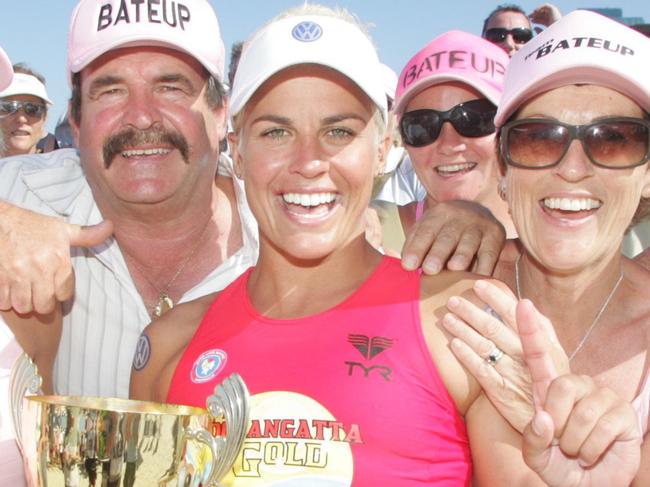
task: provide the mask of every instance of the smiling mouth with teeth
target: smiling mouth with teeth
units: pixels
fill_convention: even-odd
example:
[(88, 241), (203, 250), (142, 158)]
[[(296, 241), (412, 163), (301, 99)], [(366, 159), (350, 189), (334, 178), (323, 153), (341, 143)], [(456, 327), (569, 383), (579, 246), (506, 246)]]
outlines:
[(285, 203), (287, 203), (304, 207), (309, 208), (331, 203), (335, 201), (336, 197), (336, 193), (283, 193), (282, 197)]
[(601, 201), (591, 198), (545, 198), (541, 201), (544, 207), (550, 210), (558, 210), (568, 212), (588, 211), (597, 209), (603, 205)]
[(453, 176), (459, 174), (468, 172), (474, 169), (477, 165), (477, 163), (466, 162), (468, 163), (451, 164), (443, 165), (435, 167), (436, 172), (441, 176)]
[(165, 155), (171, 152), (171, 149), (165, 148), (153, 148), (149, 149), (131, 149), (125, 150), (121, 152), (122, 157), (128, 158), (131, 157), (159, 155)]

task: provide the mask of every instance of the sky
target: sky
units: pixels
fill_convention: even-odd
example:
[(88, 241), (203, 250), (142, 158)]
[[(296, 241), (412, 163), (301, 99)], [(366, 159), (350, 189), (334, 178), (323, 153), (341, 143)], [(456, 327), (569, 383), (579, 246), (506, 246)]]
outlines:
[[(459, 29), (479, 35), (485, 17), (501, 0), (492, 1), (486, 0), (318, 0), (321, 4), (344, 7), (357, 15), (362, 22), (371, 25), (370, 33), (378, 48), (380, 59), (398, 73), (408, 59), (429, 41), (445, 31)], [(49, 96), (54, 102), (48, 118), (48, 128), (52, 131), (58, 119), (66, 110), (69, 93), (66, 70), (66, 46), (69, 17), (78, 0), (0, 0), (12, 6), (3, 8), (3, 21), (0, 30), (0, 44), (13, 62), (25, 62), (46, 76)], [(227, 53), (232, 43), (246, 38), (266, 21), (287, 8), (300, 4), (302, 0), (210, 0), (219, 18)], [(554, 2), (564, 14), (577, 8), (596, 8), (613, 7), (622, 8), (625, 17), (642, 17), (650, 23), (650, 2), (646, 0), (559, 0)], [(530, 13), (541, 1), (522, 0), (516, 3)]]

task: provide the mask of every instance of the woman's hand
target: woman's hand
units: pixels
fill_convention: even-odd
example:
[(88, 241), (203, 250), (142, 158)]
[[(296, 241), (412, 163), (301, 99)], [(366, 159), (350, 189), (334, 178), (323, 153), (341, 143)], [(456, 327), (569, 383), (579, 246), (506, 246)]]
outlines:
[(628, 486), (633, 479), (640, 465), (642, 436), (639, 430), (635, 413), (630, 403), (622, 400), (612, 390), (597, 387), (592, 379), (586, 376), (569, 375), (553, 376), (552, 359), (546, 348), (544, 334), (536, 321), (537, 312), (530, 301), (524, 300), (516, 307), (523, 354), (530, 371), (536, 414), (523, 433), (523, 455), (525, 463), (538, 474), (546, 484), (552, 487), (591, 487)]
[[(520, 316), (517, 314), (518, 302), (510, 290), (488, 281), (477, 281), (474, 287), (475, 294), (490, 307), (483, 309), (461, 297), (452, 297), (448, 303), (449, 312), (443, 319), (443, 325), (447, 331), (455, 337), (452, 341), (452, 350), (459, 360), (479, 382), (490, 400), (499, 412), (515, 429), (521, 433), (534, 416), (532, 383), (528, 367), (524, 360), (520, 338), (516, 330), (518, 320), (526, 320), (526, 324), (537, 326), (541, 330), (537, 338), (540, 342), (540, 346), (553, 359), (546, 365), (548, 376), (569, 373), (568, 359), (555, 334), (551, 322), (533, 307), (533, 311)], [(504, 353), (494, 364), (489, 361), (489, 355), (498, 349)]]

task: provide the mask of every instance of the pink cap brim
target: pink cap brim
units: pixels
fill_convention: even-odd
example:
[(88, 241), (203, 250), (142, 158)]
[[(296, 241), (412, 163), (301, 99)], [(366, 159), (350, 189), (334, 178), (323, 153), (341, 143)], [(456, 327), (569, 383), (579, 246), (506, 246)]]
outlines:
[(401, 116), (412, 98), (429, 87), (446, 82), (457, 82), (465, 84), (475, 89), (495, 105), (499, 103), (503, 87), (504, 76), (509, 59), (506, 53), (499, 47), (475, 35), (460, 31), (449, 31), (435, 38), (414, 55), (406, 64), (399, 77), (396, 95), (395, 113)]

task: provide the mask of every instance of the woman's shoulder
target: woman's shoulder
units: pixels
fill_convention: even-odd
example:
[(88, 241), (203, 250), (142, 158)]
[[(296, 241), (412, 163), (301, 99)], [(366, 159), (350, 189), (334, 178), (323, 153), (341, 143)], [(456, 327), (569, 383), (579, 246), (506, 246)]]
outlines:
[(459, 295), (475, 299), (473, 289), (475, 283), (480, 280), (486, 280), (495, 284), (501, 287), (508, 288), (506, 284), (499, 280), (494, 278), (469, 272), (457, 271), (444, 271), (436, 275), (423, 275), (420, 282), (420, 297), (421, 301), (436, 300), (444, 300), (444, 303), (451, 296)]

